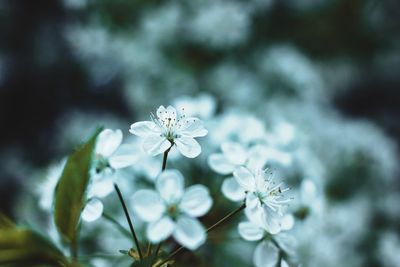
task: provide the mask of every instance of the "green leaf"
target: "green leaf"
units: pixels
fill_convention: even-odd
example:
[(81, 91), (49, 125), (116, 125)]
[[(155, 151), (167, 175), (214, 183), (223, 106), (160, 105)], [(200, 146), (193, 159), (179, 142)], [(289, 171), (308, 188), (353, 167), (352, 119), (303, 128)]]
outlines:
[(4, 215), (0, 213), (0, 229), (7, 229), (15, 227), (15, 225), (9, 218)]
[(76, 150), (68, 159), (56, 188), (55, 193), (55, 204), (54, 219), (59, 233), (64, 240), (76, 246), (78, 235), (78, 229), (81, 212), (86, 202), (86, 191), (90, 178), (90, 169), (97, 136), (100, 132), (102, 128), (98, 128), (89, 141)]
[(10, 266), (19, 267), (24, 266), (28, 267), (33, 266), (68, 266), (68, 263), (61, 251), (47, 239), (38, 233), (32, 230), (24, 228), (0, 228), (0, 266)]

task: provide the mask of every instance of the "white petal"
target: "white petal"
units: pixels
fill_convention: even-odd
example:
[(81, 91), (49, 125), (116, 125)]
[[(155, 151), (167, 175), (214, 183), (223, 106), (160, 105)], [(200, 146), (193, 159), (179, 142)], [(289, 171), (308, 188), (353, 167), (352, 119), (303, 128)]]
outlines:
[(139, 160), (140, 153), (134, 145), (128, 144), (122, 144), (117, 150), (109, 159), (110, 166), (115, 169), (125, 168), (134, 164)]
[(131, 206), (138, 216), (143, 220), (148, 222), (152, 222), (157, 220), (161, 217), (165, 210), (165, 206), (162, 201), (159, 195), (155, 191), (147, 189), (143, 189), (134, 193), (131, 199)]
[(294, 217), (292, 214), (287, 214), (283, 216), (281, 220), (281, 224), (282, 230), (289, 230), (293, 228), (295, 222)]
[(103, 212), (103, 205), (101, 201), (97, 199), (91, 199), (86, 205), (81, 214), (83, 220), (87, 222), (92, 222), (100, 218)]
[(210, 196), (208, 188), (202, 185), (194, 185), (187, 188), (182, 198), (180, 205), (180, 209), (187, 214), (192, 217), (197, 217), (202, 216), (209, 211), (211, 207), (213, 202)]
[(265, 229), (270, 233), (272, 234), (276, 234), (280, 232), (281, 230), (281, 216), (277, 214), (277, 213), (267, 206), (265, 206), (263, 207), (264, 213)]
[(146, 137), (143, 143), (143, 149), (150, 155), (155, 156), (164, 152), (169, 148), (171, 147), (171, 143), (163, 136), (157, 135), (151, 135)]
[(93, 181), (89, 189), (88, 196), (90, 197), (94, 196), (95, 197), (103, 198), (107, 196), (114, 190), (113, 179), (112, 177), (106, 177), (108, 178), (103, 178), (96, 180)]
[(208, 158), (208, 163), (211, 169), (218, 173), (223, 175), (230, 174), (234, 171), (235, 167), (236, 166), (229, 162), (223, 154), (211, 154)]
[(246, 165), (248, 168), (252, 170), (263, 169), (267, 161), (267, 156), (266, 154), (268, 149), (266, 146), (262, 145), (255, 145), (249, 149), (248, 155), (248, 159)]
[(168, 203), (177, 203), (181, 199), (184, 192), (184, 178), (180, 172), (176, 170), (166, 170), (160, 174), (156, 181), (156, 188), (162, 198)]
[(205, 129), (203, 123), (200, 119), (192, 117), (191, 118), (187, 118), (182, 120), (180, 123), (180, 127), (178, 128), (179, 134), (181, 134), (190, 137), (203, 137), (207, 135), (208, 133), (207, 129)]
[(149, 240), (153, 243), (157, 243), (166, 239), (171, 235), (175, 228), (175, 224), (169, 217), (165, 216), (160, 219), (160, 220), (150, 223), (147, 228), (147, 232), (146, 233)]
[(118, 129), (114, 131), (110, 129), (104, 129), (99, 135), (97, 139), (96, 150), (95, 148), (96, 154), (102, 155), (104, 157), (109, 157), (118, 147), (121, 143), (123, 138), (122, 131)]
[(191, 137), (182, 136), (176, 139), (175, 138), (175, 143), (179, 151), (185, 156), (189, 158), (194, 158), (198, 156), (201, 152), (201, 148), (199, 144), (195, 139)]
[(233, 201), (239, 201), (244, 199), (245, 197), (245, 192), (243, 188), (239, 185), (234, 177), (230, 177), (225, 179), (222, 185), (222, 192), (224, 195), (224, 196)]
[(281, 266), (279, 267), (289, 267), (288, 263), (283, 259), (281, 261)]
[(270, 242), (266, 241), (263, 241), (256, 247), (253, 258), (253, 262), (256, 267), (275, 267), (278, 261), (279, 257), (279, 251), (277, 247)]
[(281, 233), (277, 235), (276, 234), (275, 239), (276, 241), (279, 245), (285, 252), (288, 256), (294, 256), (296, 253), (297, 240), (291, 235), (285, 233)]
[(264, 229), (261, 228), (250, 222), (240, 222), (238, 226), (238, 231), (242, 238), (243, 238), (248, 241), (257, 241), (262, 239), (264, 235)]
[(173, 236), (177, 242), (178, 242), (182, 245), (191, 250), (195, 250), (200, 246), (206, 241), (206, 235), (205, 230), (198, 220), (189, 217), (183, 216), (178, 219), (176, 224), (176, 228), (173, 234)]
[(137, 136), (142, 137), (146, 137), (153, 134), (158, 133), (160, 133), (160, 129), (159, 128), (154, 122), (150, 121), (139, 121), (141, 122), (137, 122), (131, 125), (130, 128), (129, 132)]
[(176, 121), (177, 115), (176, 109), (174, 107), (170, 106), (169, 105), (166, 109), (164, 106), (160, 106), (157, 110), (156, 115), (157, 113), (157, 116), (160, 120), (165, 121), (169, 119), (169, 118)]
[(239, 185), (243, 187), (246, 191), (253, 191), (255, 188), (254, 179), (255, 181), (254, 176), (247, 168), (243, 167), (239, 167), (238, 169), (237, 167), (233, 173), (234, 176)]
[(221, 149), (225, 157), (232, 163), (238, 165), (243, 165), (246, 161), (247, 157), (247, 153), (243, 146), (238, 143), (230, 142), (226, 142), (221, 145)]

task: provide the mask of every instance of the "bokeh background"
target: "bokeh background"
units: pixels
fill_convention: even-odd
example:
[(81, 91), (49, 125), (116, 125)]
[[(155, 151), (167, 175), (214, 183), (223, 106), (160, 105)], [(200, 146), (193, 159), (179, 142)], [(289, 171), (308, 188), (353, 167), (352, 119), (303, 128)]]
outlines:
[[(303, 266), (400, 266), (400, 178), (399, 174), (400, 108), (400, 2), (395, 0), (200, 0), (183, 1), (99, 0), (0, 0), (0, 211), (18, 221), (34, 225), (46, 232), (49, 214), (38, 202), (50, 171), (100, 124), (108, 128), (121, 128), (128, 139), (129, 125), (135, 121), (148, 119), (148, 114), (161, 104), (186, 103), (209, 124), (210, 137), (203, 141), (203, 155), (197, 160), (174, 159), (172, 166), (181, 169), (190, 182), (201, 182), (211, 186), (215, 203), (211, 214), (203, 223), (209, 224), (236, 205), (224, 199), (219, 189), (223, 178), (209, 169), (206, 156), (219, 150), (219, 144), (225, 140), (238, 140), (246, 143), (252, 134), (262, 133), (274, 138), (269, 144), (275, 149), (268, 164), (277, 169), (297, 193), (292, 210), (297, 219), (293, 235), (297, 241), (296, 255)], [(228, 234), (236, 229), (233, 223), (195, 254), (184, 253), (179, 261), (185, 266), (251, 266), (252, 245)], [(94, 227), (88, 227), (83, 237), (87, 251), (110, 251), (117, 243), (125, 250), (123, 237), (103, 237), (104, 229), (100, 222)], [(101, 256), (93, 266), (111, 266)], [(304, 181), (312, 181), (311, 189), (304, 189)], [(129, 174), (131, 185), (139, 178)]]

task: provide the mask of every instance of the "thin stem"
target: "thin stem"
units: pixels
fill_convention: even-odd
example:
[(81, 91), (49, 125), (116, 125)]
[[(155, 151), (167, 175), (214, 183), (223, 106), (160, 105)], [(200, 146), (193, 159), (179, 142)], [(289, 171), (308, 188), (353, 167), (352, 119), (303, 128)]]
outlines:
[(166, 169), (168, 154), (172, 146), (171, 144), (171, 147), (166, 150), (163, 155), (162, 170), (163, 171)]
[(130, 237), (131, 235), (130, 231), (128, 230), (124, 227), (115, 219), (110, 215), (104, 212), (103, 211), (102, 217), (104, 218), (116, 226), (120, 232), (126, 236)]
[(130, 218), (129, 213), (127, 209), (126, 205), (124, 201), (120, 190), (117, 184), (115, 183), (114, 182), (114, 187), (117, 193), (122, 206), (127, 220), (129, 225), (130, 230), (139, 255), (140, 260), (144, 259), (143, 258), (139, 242), (134, 229), (133, 224)]
[[(245, 203), (242, 204), (242, 205), (231, 212), (225, 216), (217, 222), (211, 226), (206, 230), (206, 233), (208, 233), (212, 231), (219, 226), (241, 211), (246, 207)], [(173, 258), (183, 250), (186, 248), (182, 246), (180, 246), (174, 251), (165, 259), (159, 264), (156, 266), (159, 267), (161, 266)]]
[(71, 241), (70, 248), (70, 254), (73, 262), (77, 262), (78, 254), (77, 252), (78, 248), (77, 250), (77, 245), (76, 238), (75, 238)]
[(242, 205), (231, 212), (217, 222), (206, 230), (207, 233), (212, 231), (217, 227), (222, 224), (227, 220), (229, 219), (244, 209), (245, 209), (246, 206), (244, 202)]

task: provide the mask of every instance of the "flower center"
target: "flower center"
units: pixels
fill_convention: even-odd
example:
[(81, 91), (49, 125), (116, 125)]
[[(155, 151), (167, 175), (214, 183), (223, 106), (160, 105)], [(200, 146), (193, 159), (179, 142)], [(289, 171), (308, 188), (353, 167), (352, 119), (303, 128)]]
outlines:
[(177, 219), (178, 216), (180, 211), (179, 210), (178, 206), (176, 204), (172, 204), (167, 207), (167, 214), (173, 219)]
[(105, 169), (110, 167), (110, 165), (108, 159), (99, 154), (96, 154), (95, 165), (95, 169), (96, 173), (99, 173), (105, 170)]

